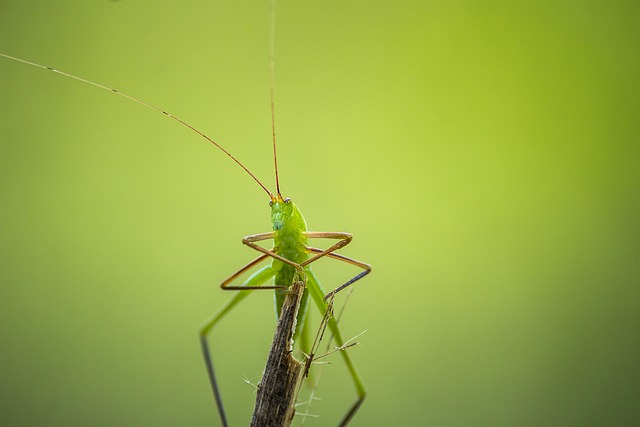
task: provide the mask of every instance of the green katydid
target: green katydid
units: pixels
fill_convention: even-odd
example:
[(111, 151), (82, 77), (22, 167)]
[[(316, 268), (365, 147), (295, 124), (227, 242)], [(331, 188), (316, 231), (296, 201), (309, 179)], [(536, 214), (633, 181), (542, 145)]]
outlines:
[[(304, 331), (303, 325), (309, 294), (322, 314), (328, 309), (327, 300), (338, 292), (360, 279), (370, 272), (371, 268), (368, 264), (334, 253), (337, 250), (347, 245), (352, 239), (352, 234), (340, 232), (311, 232), (306, 230), (306, 222), (296, 205), (289, 199), (283, 199), (278, 190), (277, 195), (270, 194), (272, 232), (253, 235), (243, 238), (242, 243), (262, 253), (255, 259), (224, 280), (221, 285), (221, 289), (242, 291), (258, 289), (276, 289), (276, 305), (279, 315), (286, 290), (299, 278), (307, 283), (299, 312), (296, 336), (299, 336), (299, 331)], [(363, 271), (329, 293), (325, 294), (317, 278), (311, 270), (311, 263), (325, 256), (363, 268)], [(207, 341), (208, 334), (224, 315), (247, 296), (247, 292), (240, 292), (203, 326), (200, 333), (201, 341), (210, 378), (223, 425), (227, 425), (226, 418), (217, 384)], [(366, 395), (366, 390), (347, 351), (341, 351), (342, 355), (356, 387), (358, 398), (340, 424), (346, 425), (362, 403)], [(229, 284), (238, 276), (269, 257), (273, 259), (271, 264), (260, 269), (247, 279), (242, 285), (234, 286)], [(308, 240), (313, 238), (338, 239), (335, 244), (324, 250), (308, 246)], [(345, 344), (335, 320), (331, 317), (327, 323), (339, 347)], [(273, 239), (274, 245), (271, 250), (266, 249), (255, 242)], [(262, 285), (274, 277), (274, 286)]]
[[(214, 145), (237, 164), (268, 194), (271, 211), (272, 232), (251, 235), (243, 238), (242, 243), (262, 254), (241, 268), (222, 282), (220, 286), (224, 290), (244, 291), (269, 289), (275, 291), (277, 313), (279, 316), (286, 291), (297, 280), (302, 280), (306, 285), (298, 317), (298, 326), (295, 337), (303, 342), (308, 341), (301, 335), (306, 329), (302, 327), (306, 318), (309, 294), (322, 315), (329, 308), (326, 300), (371, 272), (371, 267), (367, 264), (334, 252), (352, 242), (352, 235), (344, 232), (322, 232), (308, 231), (305, 220), (297, 206), (290, 199), (282, 197), (279, 185), (273, 107), (273, 84), (271, 93), (273, 137), (273, 148), (276, 184), (276, 193), (272, 193), (255, 175), (236, 158), (214, 140), (181, 119), (155, 106), (112, 88), (42, 65), (1, 53), (2, 57), (47, 70), (100, 88), (117, 94), (144, 106), (160, 112), (196, 133)], [(245, 292), (239, 292), (215, 315), (208, 320), (200, 330), (200, 339), (209, 377), (222, 424), (226, 426), (227, 422), (207, 340), (207, 336), (223, 317), (249, 294)], [(312, 263), (323, 257), (327, 257), (353, 265), (364, 270), (326, 295), (311, 267)], [(357, 399), (342, 420), (340, 425), (346, 425), (357, 411), (366, 396), (366, 390), (347, 351), (340, 351), (356, 389)], [(270, 259), (270, 264), (260, 269), (239, 285), (232, 284), (235, 279), (259, 264)], [(343, 346), (344, 342), (337, 322), (331, 317), (327, 324), (338, 346)], [(308, 245), (309, 239), (333, 239), (338, 241), (327, 249), (320, 249)], [(266, 240), (274, 240), (272, 249), (265, 249), (257, 243)], [(264, 284), (273, 279), (273, 285)]]

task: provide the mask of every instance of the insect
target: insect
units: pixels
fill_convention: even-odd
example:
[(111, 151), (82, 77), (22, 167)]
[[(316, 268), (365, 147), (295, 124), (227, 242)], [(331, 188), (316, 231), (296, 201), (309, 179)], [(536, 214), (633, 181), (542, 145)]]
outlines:
[[(290, 199), (282, 197), (279, 190), (276, 195), (270, 194), (271, 218), (273, 231), (244, 237), (242, 243), (262, 253), (222, 282), (221, 288), (227, 290), (245, 291), (256, 289), (276, 289), (276, 306), (279, 316), (284, 298), (284, 294), (294, 281), (301, 280), (306, 283), (298, 318), (297, 336), (303, 331), (309, 295), (323, 315), (328, 309), (327, 299), (363, 277), (372, 270), (368, 264), (334, 253), (339, 249), (347, 245), (352, 239), (351, 234), (340, 232), (321, 232), (307, 231), (306, 223), (299, 209)], [(332, 291), (325, 295), (321, 284), (311, 269), (312, 263), (325, 256), (360, 267), (363, 271)], [(226, 305), (203, 326), (200, 333), (202, 346), (210, 378), (223, 424), (226, 425), (226, 419), (215, 377), (214, 369), (207, 340), (207, 336), (228, 311), (234, 307), (247, 296), (247, 292), (239, 292)], [(366, 391), (362, 382), (348, 353), (343, 351), (342, 355), (356, 387), (358, 398), (343, 420), (341, 425), (346, 425), (355, 413), (366, 396)], [(238, 276), (263, 261), (272, 258), (271, 263), (257, 271), (241, 285), (230, 285)], [(309, 245), (308, 241), (315, 238), (336, 239), (336, 243), (324, 250)], [(328, 326), (339, 346), (345, 345), (338, 324), (331, 317), (328, 321)], [(268, 250), (256, 243), (264, 240), (274, 240), (273, 249)], [(263, 285), (273, 277), (275, 285)], [(304, 342), (306, 338), (299, 337)]]
[[(186, 127), (215, 146), (246, 172), (268, 195), (272, 231), (243, 237), (242, 243), (260, 253), (257, 257), (224, 280), (220, 285), (223, 290), (239, 292), (203, 325), (200, 331), (200, 340), (209, 378), (222, 424), (226, 426), (227, 422), (221, 395), (217, 382), (209, 344), (207, 339), (210, 333), (226, 315), (247, 296), (249, 290), (274, 290), (278, 316), (287, 290), (295, 281), (304, 281), (305, 287), (299, 312), (295, 340), (303, 343), (303, 349), (308, 340), (304, 335), (307, 329), (303, 327), (311, 300), (323, 316), (327, 312), (329, 298), (370, 273), (371, 267), (366, 263), (335, 253), (352, 241), (352, 235), (344, 232), (325, 232), (309, 231), (302, 213), (292, 200), (282, 196), (279, 182), (275, 130), (273, 91), (273, 70), (271, 76), (272, 87), (271, 96), (274, 171), (275, 175), (275, 192), (270, 191), (248, 168), (216, 141), (181, 119), (155, 106), (106, 86), (45, 66), (1, 53), (2, 57), (46, 70), (114, 93), (159, 112)], [(311, 268), (312, 264), (321, 258), (328, 258), (350, 264), (363, 270), (327, 294)], [(347, 425), (366, 397), (366, 390), (350, 356), (347, 351), (340, 351), (355, 387), (357, 398), (342, 420), (341, 425)], [(338, 346), (346, 344), (337, 323), (332, 317), (326, 323)], [(309, 244), (313, 239), (330, 239), (336, 241), (328, 249), (321, 249)], [(234, 283), (240, 276), (262, 263), (268, 263), (239, 284)], [(269, 240), (274, 241), (271, 249), (263, 248), (259, 243)]]

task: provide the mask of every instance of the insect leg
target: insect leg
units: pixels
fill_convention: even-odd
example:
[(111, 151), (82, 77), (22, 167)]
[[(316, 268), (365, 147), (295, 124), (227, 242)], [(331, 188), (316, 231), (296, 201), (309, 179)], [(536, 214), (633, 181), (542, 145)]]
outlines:
[[(348, 411), (342, 420), (339, 425), (344, 426), (348, 424), (363, 402), (367, 393), (366, 389), (353, 363), (348, 351), (342, 351), (340, 352), (347, 367), (356, 389), (357, 394), (357, 398)], [(307, 288), (318, 308), (323, 315), (326, 313), (329, 306), (324, 298), (324, 292), (319, 282), (311, 270), (307, 268)], [(334, 337), (338, 346), (343, 346), (345, 343), (337, 323), (333, 317), (330, 317), (327, 323)]]
[[(306, 275), (303, 265), (285, 258), (278, 254), (276, 248), (269, 250), (257, 244), (256, 242), (273, 239), (277, 233), (274, 232), (263, 233), (247, 236), (242, 239), (242, 243), (263, 254), (295, 268), (296, 274), (292, 280), (300, 280), (306, 283)], [(303, 330), (305, 315), (307, 304), (307, 293), (305, 292), (301, 301), (297, 327), (297, 331)], [(280, 314), (282, 291), (288, 289), (291, 284), (279, 284), (273, 288), (276, 289), (276, 307), (278, 315)], [(296, 331), (296, 338), (301, 337), (301, 333)], [(268, 289), (268, 287), (260, 287), (263, 289)], [(305, 342), (304, 337), (301, 341)]]
[(302, 267), (308, 263), (307, 261), (303, 264), (299, 264), (289, 260), (279, 255), (273, 250), (269, 250), (260, 246), (255, 242), (272, 239), (275, 237), (276, 233), (274, 232), (270, 232), (268, 233), (264, 233), (247, 236), (242, 239), (242, 243), (250, 247), (255, 250), (263, 253), (271, 257), (290, 265), (298, 270), (300, 278), (304, 277), (304, 272)]
[(246, 284), (240, 285), (229, 285), (231, 282), (248, 270), (262, 261), (268, 257), (268, 254), (261, 254), (260, 256), (248, 263), (244, 266), (228, 277), (220, 284), (221, 289), (226, 290), (244, 291), (249, 290), (272, 289), (281, 289), (281, 286), (247, 286)]
[(353, 238), (352, 234), (344, 232), (318, 232), (308, 231), (303, 234), (310, 239), (317, 238), (334, 239), (338, 239), (338, 242), (314, 256), (310, 258), (301, 264), (303, 267), (310, 264), (314, 262), (318, 259), (331, 253), (347, 245), (351, 242)]
[[(365, 263), (345, 256), (340, 254), (328, 253), (324, 256), (334, 259), (362, 268), (364, 270), (343, 284), (336, 288), (330, 292), (324, 297), (325, 301), (334, 295), (362, 278), (371, 272), (371, 266)], [(321, 249), (312, 247), (308, 247), (307, 249), (312, 252), (316, 253), (320, 253), (325, 252)]]
[[(247, 292), (242, 292), (237, 294), (201, 327), (199, 334), (204, 358), (209, 378), (222, 424), (223, 427), (228, 426), (221, 397), (216, 378), (210, 348), (208, 341), (208, 336), (219, 321), (240, 302), (250, 294)], [(260, 286), (274, 276), (275, 272), (269, 264), (257, 271), (244, 282), (243, 287), (248, 288), (260, 289)], [(243, 267), (236, 273), (229, 277), (233, 279), (241, 273), (266, 258), (266, 255), (260, 257)]]

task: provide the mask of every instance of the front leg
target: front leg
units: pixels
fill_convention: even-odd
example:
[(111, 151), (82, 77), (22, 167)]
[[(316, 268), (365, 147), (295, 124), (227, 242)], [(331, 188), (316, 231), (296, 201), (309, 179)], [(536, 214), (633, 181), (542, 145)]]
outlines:
[(307, 251), (317, 254), (301, 264), (303, 266), (308, 265), (322, 257), (328, 256), (330, 258), (336, 259), (353, 265), (361, 268), (364, 270), (323, 297), (325, 301), (337, 293), (370, 273), (371, 269), (370, 265), (360, 261), (338, 254), (332, 253), (349, 244), (353, 238), (352, 234), (344, 232), (304, 232), (305, 236), (310, 239), (315, 238), (340, 239), (336, 243), (327, 249), (323, 250), (308, 246)]
[(264, 248), (256, 243), (256, 242), (273, 239), (275, 238), (276, 234), (275, 232), (271, 232), (267, 233), (262, 233), (244, 237), (242, 243), (257, 251), (258, 251), (293, 267), (297, 270), (298, 276), (300, 278), (304, 278), (304, 266), (308, 264), (307, 262), (299, 264), (289, 260), (277, 254), (277, 247), (272, 250)]
[(353, 235), (349, 233), (343, 232), (315, 232), (311, 231), (302, 233), (309, 239), (317, 238), (334, 239), (338, 239), (338, 241), (330, 247), (320, 252), (316, 255), (310, 258), (306, 261), (300, 264), (304, 267), (314, 262), (320, 258), (325, 256), (349, 244), (353, 240)]

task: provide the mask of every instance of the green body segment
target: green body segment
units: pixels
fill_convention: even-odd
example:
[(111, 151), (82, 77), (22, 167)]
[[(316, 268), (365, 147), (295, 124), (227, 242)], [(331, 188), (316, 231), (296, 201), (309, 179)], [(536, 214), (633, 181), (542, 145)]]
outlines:
[[(276, 234), (274, 238), (274, 248), (277, 254), (298, 264), (302, 263), (310, 257), (307, 248), (308, 239), (304, 234), (307, 230), (305, 219), (295, 204), (289, 199), (271, 202), (271, 218), (273, 230)], [(304, 330), (304, 321), (306, 317), (309, 294), (321, 313), (325, 313), (329, 304), (324, 300), (325, 293), (320, 283), (312, 271), (310, 265), (304, 266), (305, 278), (296, 278), (296, 268), (278, 259), (273, 259), (271, 269), (275, 271), (274, 284), (287, 289), (277, 289), (275, 298), (277, 315), (279, 318), (286, 291), (293, 283), (294, 279), (306, 281), (306, 285), (299, 310), (296, 329), (294, 337), (300, 337)], [(366, 392), (364, 385), (347, 351), (340, 351), (342, 356), (353, 379), (359, 396), (363, 396)], [(333, 317), (328, 320), (328, 326), (338, 346), (342, 346), (344, 341), (337, 323)], [(310, 351), (303, 347), (303, 351)], [(306, 341), (303, 337), (303, 346)]]
[[(306, 221), (297, 207), (289, 198), (284, 200), (277, 200), (271, 203), (271, 216), (272, 228), (275, 233), (274, 242), (274, 248), (277, 254), (297, 264), (301, 264), (309, 258), (307, 247), (308, 239), (304, 234), (307, 230)], [(274, 285), (284, 288), (276, 290), (275, 296), (276, 314), (279, 319), (287, 290), (293, 283), (294, 279), (299, 280), (306, 279), (301, 277), (296, 278), (296, 268), (280, 260), (273, 258), (271, 267), (275, 272)], [(305, 289), (301, 302), (297, 321), (296, 336), (300, 335), (303, 327), (308, 305), (308, 290)], [(306, 266), (304, 271), (308, 274), (311, 270), (311, 266)]]

